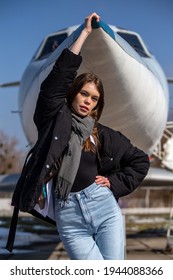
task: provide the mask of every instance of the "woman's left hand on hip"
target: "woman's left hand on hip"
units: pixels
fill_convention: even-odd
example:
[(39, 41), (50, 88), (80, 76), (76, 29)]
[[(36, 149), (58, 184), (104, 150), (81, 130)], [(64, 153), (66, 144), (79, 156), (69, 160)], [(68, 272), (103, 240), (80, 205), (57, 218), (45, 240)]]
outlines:
[(110, 188), (110, 183), (109, 179), (103, 176), (99, 175), (97, 177), (96, 175), (95, 183), (99, 185), (99, 184), (103, 186), (105, 186), (109, 188)]

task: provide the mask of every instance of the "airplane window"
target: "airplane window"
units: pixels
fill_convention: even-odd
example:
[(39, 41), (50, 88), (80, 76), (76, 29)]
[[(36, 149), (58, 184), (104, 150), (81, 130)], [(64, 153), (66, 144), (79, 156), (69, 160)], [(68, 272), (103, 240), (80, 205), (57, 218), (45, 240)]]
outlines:
[(47, 39), (43, 47), (42, 46), (42, 50), (38, 58), (36, 59), (40, 59), (53, 52), (67, 37), (67, 33), (63, 33), (61, 34), (53, 35), (47, 38)]
[(140, 56), (147, 57), (148, 57), (148, 55), (142, 45), (139, 39), (136, 35), (122, 32), (116, 32), (125, 40), (134, 48), (136, 52), (138, 52)]

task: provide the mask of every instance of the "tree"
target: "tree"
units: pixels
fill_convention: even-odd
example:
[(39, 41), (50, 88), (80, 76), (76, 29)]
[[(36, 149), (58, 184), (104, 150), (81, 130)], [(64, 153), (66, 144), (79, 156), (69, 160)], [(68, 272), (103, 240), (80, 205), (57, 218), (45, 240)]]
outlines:
[(17, 147), (19, 143), (16, 137), (10, 137), (7, 135), (2, 131), (0, 131), (0, 174), (3, 174), (20, 173), (21, 171), (24, 160), (24, 152), (21, 150), (17, 148)]

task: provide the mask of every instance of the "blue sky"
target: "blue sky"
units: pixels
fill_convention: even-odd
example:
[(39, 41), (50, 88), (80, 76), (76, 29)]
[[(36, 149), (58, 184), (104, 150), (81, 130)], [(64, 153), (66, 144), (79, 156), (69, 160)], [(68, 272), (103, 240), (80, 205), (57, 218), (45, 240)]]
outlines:
[[(87, 0), (89, 1), (75, 0), (71, 1), (53, 0), (1, 0), (0, 5), (0, 83), (20, 80), (23, 72), (44, 37), (50, 33), (69, 26), (83, 23), (85, 16), (94, 11), (100, 15), (102, 20), (108, 24), (115, 25), (136, 31), (140, 34), (152, 53), (153, 53), (161, 65), (166, 75), (173, 77), (173, 18), (172, 14), (173, 8), (173, 0)], [(8, 136), (16, 136), (22, 149), (26, 149), (27, 141), (22, 130), (20, 119), (18, 114), (13, 114), (10, 112), (18, 109), (18, 88), (0, 88), (0, 130), (5, 132)], [(171, 92), (173, 92), (173, 86), (170, 86)]]

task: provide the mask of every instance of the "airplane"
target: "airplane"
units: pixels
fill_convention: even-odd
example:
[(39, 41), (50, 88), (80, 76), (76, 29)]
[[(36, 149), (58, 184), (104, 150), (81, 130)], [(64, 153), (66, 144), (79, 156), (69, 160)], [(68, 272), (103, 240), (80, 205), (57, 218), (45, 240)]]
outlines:
[[(167, 123), (169, 107), (169, 97), (168, 82), (173, 83), (172, 78), (167, 79), (160, 65), (148, 49), (141, 37), (138, 33), (111, 25), (107, 25), (102, 21), (98, 22), (93, 22), (93, 31), (87, 39), (81, 50), (83, 60), (78, 72), (79, 73), (92, 71), (102, 79), (105, 91), (105, 107), (100, 121), (101, 123), (120, 131), (130, 139), (132, 143), (142, 149), (150, 155), (156, 154), (155, 150), (162, 138)], [(31, 148), (37, 140), (37, 131), (33, 121), (33, 116), (38, 96), (41, 83), (46, 77), (64, 48), (70, 48), (83, 30), (84, 24), (77, 26), (73, 26), (48, 35), (44, 39), (35, 53), (25, 71), (20, 82), (15, 82), (11, 83), (12, 86), (19, 85), (19, 110), (23, 129)], [(166, 169), (169, 168), (169, 164), (162, 164), (167, 168), (157, 167), (151, 167), (148, 174), (144, 180), (143, 186), (157, 186), (161, 184), (168, 187), (173, 185), (173, 172)], [(53, 217), (48, 214), (46, 209), (41, 210), (35, 207), (36, 212), (40, 213), (42, 217), (50, 217), (53, 221)], [(3, 191), (4, 182), (1, 179), (0, 187)], [(127, 202), (129, 199), (127, 197), (125, 210), (130, 208)], [(14, 180), (10, 187), (15, 188), (16, 181)], [(10, 86), (10, 83), (0, 85), (1, 87)], [(172, 133), (168, 140), (173, 139)]]
[[(102, 79), (105, 91), (105, 107), (100, 122), (122, 132), (130, 139), (132, 143), (142, 149), (150, 155), (154, 154), (157, 146), (162, 137), (167, 122), (169, 107), (169, 95), (168, 84), (173, 82), (171, 78), (167, 79), (160, 65), (154, 56), (149, 50), (139, 34), (135, 32), (104, 23), (103, 21), (97, 22), (93, 20), (93, 31), (87, 39), (82, 48), (81, 52), (83, 59), (82, 63), (79, 69), (78, 74), (91, 71), (98, 75)], [(24, 72), (20, 82), (16, 82), (0, 85), (2, 87), (19, 85), (19, 110), (22, 126), (30, 147), (34, 145), (37, 139), (37, 131), (32, 117), (34, 113), (35, 108), (41, 83), (48, 74), (64, 48), (70, 48), (78, 37), (84, 26), (84, 24), (69, 27), (50, 34), (46, 36), (33, 56), (29, 64)]]

